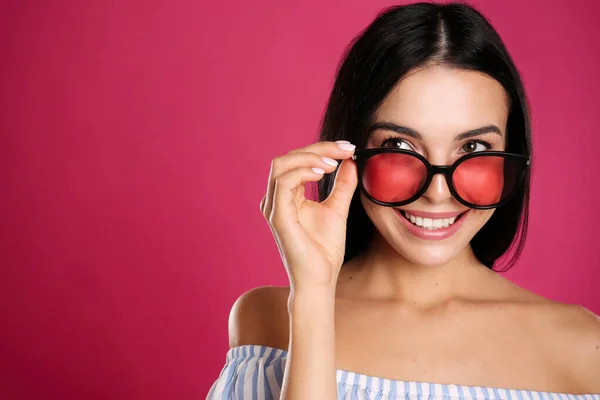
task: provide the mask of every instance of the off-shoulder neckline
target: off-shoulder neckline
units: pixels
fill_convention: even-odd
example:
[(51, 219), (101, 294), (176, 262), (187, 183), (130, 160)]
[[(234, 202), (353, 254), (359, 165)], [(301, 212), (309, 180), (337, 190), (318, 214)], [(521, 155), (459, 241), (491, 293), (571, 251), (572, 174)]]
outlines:
[[(396, 387), (398, 394), (410, 394), (414, 393), (429, 394), (432, 390), (436, 393), (447, 393), (454, 391), (469, 393), (494, 393), (491, 399), (505, 398), (499, 395), (500, 392), (509, 393), (508, 398), (535, 400), (530, 394), (536, 394), (540, 400), (544, 400), (544, 395), (557, 397), (564, 400), (588, 398), (600, 400), (600, 393), (592, 393), (576, 394), (561, 392), (542, 391), (526, 389), (517, 389), (487, 386), (449, 384), (423, 381), (409, 381), (384, 378), (337, 368), (336, 373), (338, 381), (342, 380), (348, 384), (352, 384), (368, 388), (375, 382), (378, 387)], [(287, 357), (287, 350), (264, 345), (255, 345), (247, 344), (233, 347), (229, 349), (226, 356), (228, 361), (239, 358), (265, 357), (274, 359)]]

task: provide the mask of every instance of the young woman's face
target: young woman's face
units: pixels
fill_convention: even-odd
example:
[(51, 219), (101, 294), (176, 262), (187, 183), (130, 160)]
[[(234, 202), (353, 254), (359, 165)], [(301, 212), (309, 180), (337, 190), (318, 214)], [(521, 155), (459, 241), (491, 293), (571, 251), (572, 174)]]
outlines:
[[(491, 77), (477, 72), (439, 67), (431, 67), (408, 74), (386, 98), (373, 117), (373, 124), (385, 124), (389, 127), (372, 130), (366, 148), (398, 148), (414, 151), (422, 155), (433, 165), (451, 165), (459, 158), (471, 153), (489, 150), (505, 151), (508, 102), (504, 88)], [(367, 213), (380, 233), (395, 250), (412, 262), (423, 265), (439, 265), (449, 262), (469, 246), (469, 242), (490, 218), (495, 210), (477, 210), (466, 207), (453, 198), (443, 175), (439, 174), (434, 176), (426, 192), (419, 199), (405, 206), (394, 208), (380, 206), (370, 201), (361, 192), (361, 201)], [(483, 133), (462, 140), (460, 135), (484, 127)], [(399, 133), (389, 128), (391, 124), (408, 129), (401, 129), (413, 134)]]

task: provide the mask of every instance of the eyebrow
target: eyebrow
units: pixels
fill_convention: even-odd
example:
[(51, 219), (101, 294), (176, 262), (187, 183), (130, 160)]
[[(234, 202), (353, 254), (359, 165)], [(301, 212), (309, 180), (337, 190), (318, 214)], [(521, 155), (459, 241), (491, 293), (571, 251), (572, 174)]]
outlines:
[[(409, 136), (422, 141), (423, 137), (417, 130), (390, 122), (379, 122), (372, 124), (368, 131), (369, 134), (376, 130), (386, 130)], [(455, 141), (460, 141), (481, 135), (487, 133), (495, 133), (502, 136), (501, 129), (493, 124), (460, 133), (455, 137)]]

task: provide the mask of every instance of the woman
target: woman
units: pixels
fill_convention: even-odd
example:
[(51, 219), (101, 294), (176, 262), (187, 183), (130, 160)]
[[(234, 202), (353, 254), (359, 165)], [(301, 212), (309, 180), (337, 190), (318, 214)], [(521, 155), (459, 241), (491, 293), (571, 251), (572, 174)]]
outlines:
[[(239, 297), (230, 314), (230, 347), (225, 365), (208, 398), (295, 399), (421, 399), (439, 397), (489, 399), (600, 399), (600, 374), (600, 319), (583, 307), (554, 302), (522, 289), (496, 273), (503, 255), (504, 267), (511, 267), (522, 248), (527, 226), (531, 158), (530, 119), (521, 78), (497, 33), (480, 13), (467, 5), (422, 3), (386, 9), (352, 44), (340, 66), (323, 121), (319, 142), (274, 158), (261, 210), (272, 230), (290, 279), (290, 288), (262, 287)], [(319, 203), (304, 198), (304, 183), (319, 181)]]

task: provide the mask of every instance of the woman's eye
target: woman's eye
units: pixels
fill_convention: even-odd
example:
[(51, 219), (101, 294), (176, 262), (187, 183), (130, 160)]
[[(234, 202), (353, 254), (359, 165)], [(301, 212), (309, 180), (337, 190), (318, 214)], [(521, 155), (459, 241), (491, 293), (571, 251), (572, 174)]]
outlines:
[(488, 150), (491, 146), (485, 143), (477, 141), (472, 141), (465, 143), (461, 148), (462, 152), (468, 153), (472, 153), (477, 152)]
[(381, 146), (382, 147), (398, 149), (410, 150), (414, 150), (413, 149), (405, 140), (398, 138), (389, 138), (384, 141)]

